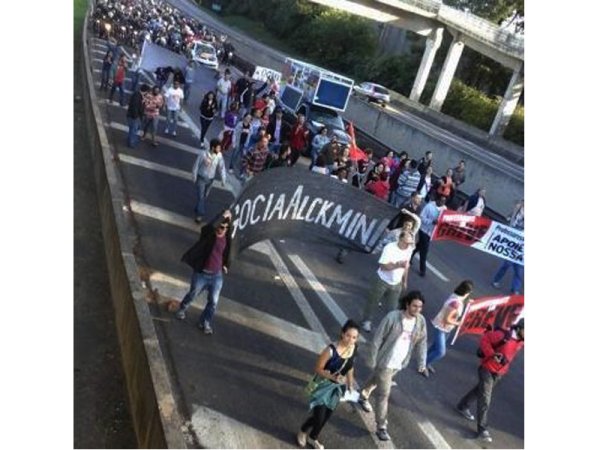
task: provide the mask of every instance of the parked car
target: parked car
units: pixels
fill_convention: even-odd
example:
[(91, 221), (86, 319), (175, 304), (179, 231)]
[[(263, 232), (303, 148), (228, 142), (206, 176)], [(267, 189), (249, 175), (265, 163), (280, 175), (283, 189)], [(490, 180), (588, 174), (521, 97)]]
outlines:
[(374, 83), (368, 82), (364, 82), (354, 86), (354, 94), (365, 98), (369, 101), (378, 103), (385, 107), (390, 103), (390, 95), (388, 90), (384, 87), (380, 85)]
[(195, 41), (192, 48), (192, 59), (196, 62), (211, 68), (217, 70), (219, 65), (216, 52), (214, 46), (208, 43), (200, 41)]

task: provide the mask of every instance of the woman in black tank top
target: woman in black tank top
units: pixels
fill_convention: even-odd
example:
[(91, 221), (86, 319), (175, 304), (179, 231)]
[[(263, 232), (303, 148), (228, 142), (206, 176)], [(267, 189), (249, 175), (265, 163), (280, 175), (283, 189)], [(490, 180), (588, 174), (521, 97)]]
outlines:
[(306, 446), (307, 442), (315, 449), (324, 449), (323, 445), (317, 440), (320, 432), (333, 413), (341, 397), (346, 390), (351, 390), (354, 382), (354, 373), (353, 366), (357, 348), (356, 342), (359, 334), (359, 324), (349, 319), (342, 329), (340, 338), (336, 343), (332, 343), (321, 352), (315, 367), (315, 380), (319, 386), (310, 394), (310, 401), (311, 415), (302, 425), (297, 435), (297, 442), (302, 447)]

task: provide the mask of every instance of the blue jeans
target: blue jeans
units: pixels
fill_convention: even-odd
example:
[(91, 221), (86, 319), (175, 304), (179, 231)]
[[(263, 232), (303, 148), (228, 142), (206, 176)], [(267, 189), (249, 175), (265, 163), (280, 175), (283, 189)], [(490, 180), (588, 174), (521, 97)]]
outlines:
[(432, 343), (428, 350), (427, 355), (426, 364), (427, 366), (440, 359), (445, 355), (446, 351), (446, 340), (448, 339), (449, 333), (445, 332), (441, 330), (434, 326), (433, 331), (433, 338)]
[(140, 73), (139, 71), (135, 71), (132, 75), (132, 82), (131, 91), (134, 92), (136, 91), (138, 83), (139, 83)]
[(524, 266), (512, 262), (508, 260), (504, 260), (503, 263), (493, 278), (493, 282), (496, 283), (500, 282), (504, 276), (507, 270), (512, 266), (513, 272), (513, 276), (511, 288), (511, 294), (520, 293), (523, 280)]
[(102, 69), (101, 76), (101, 82), (100, 89), (104, 89), (108, 88), (108, 86), (110, 75), (110, 70), (111, 70), (110, 66)]
[(235, 167), (238, 163), (238, 161), (241, 157), (243, 153), (244, 145), (240, 142), (235, 148), (234, 146), (229, 163), (229, 169), (235, 169)]
[(190, 82), (186, 82), (183, 87), (184, 97), (183, 101), (184, 101), (186, 104), (189, 99), (190, 92), (192, 83)]
[(139, 140), (138, 132), (139, 132), (141, 125), (141, 119), (139, 118), (134, 119), (134, 118), (127, 117), (128, 127), (129, 127), (127, 139), (127, 147), (134, 148), (138, 144)]
[(208, 181), (200, 177), (199, 176), (196, 182), (197, 194), (197, 202), (195, 210), (196, 217), (201, 217), (205, 215), (205, 203), (209, 193), (213, 180)]
[(220, 292), (223, 284), (223, 277), (222, 272), (211, 274), (204, 272), (194, 272), (191, 279), (190, 289), (183, 299), (180, 306), (179, 310), (185, 311), (198, 295), (205, 289), (208, 291), (208, 301), (199, 319), (199, 324), (203, 324), (207, 322), (211, 324), (219, 299)]
[(216, 97), (216, 101), (218, 106), (220, 118), (224, 119), (227, 110), (228, 104), (228, 95), (226, 94), (222, 94), (219, 92), (217, 92)]
[(167, 110), (166, 118), (166, 122), (165, 133), (167, 134), (170, 132), (176, 132), (177, 126), (178, 111)]
[(109, 98), (110, 101), (112, 101), (114, 94), (115, 91), (118, 87), (119, 91), (119, 104), (124, 107), (124, 92), (123, 83), (117, 84), (113, 83), (110, 93)]

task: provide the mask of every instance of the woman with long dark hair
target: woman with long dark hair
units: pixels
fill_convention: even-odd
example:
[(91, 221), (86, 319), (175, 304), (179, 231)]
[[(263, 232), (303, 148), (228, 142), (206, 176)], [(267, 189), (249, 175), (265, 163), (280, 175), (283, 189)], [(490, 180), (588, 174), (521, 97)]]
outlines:
[(200, 106), (201, 137), (200, 135), (201, 146), (205, 145), (204, 144), (204, 139), (211, 124), (216, 114), (217, 110), (217, 104), (215, 94), (213, 91), (209, 91), (204, 96)]
[(321, 352), (314, 369), (315, 375), (308, 387), (310, 398), (309, 406), (311, 415), (302, 425), (297, 435), (297, 443), (304, 448), (308, 442), (314, 449), (323, 449), (324, 447), (317, 439), (322, 429), (333, 413), (346, 390), (351, 390), (354, 382), (354, 362), (357, 352), (357, 342), (359, 334), (359, 324), (349, 319), (342, 328), (339, 339), (336, 343), (332, 343)]
[(473, 282), (470, 280), (464, 280), (455, 288), (453, 292), (444, 303), (440, 310), (432, 321), (433, 327), (433, 336), (432, 343), (429, 348), (427, 354), (426, 366), (429, 373), (434, 373), (433, 362), (437, 361), (444, 357), (446, 350), (446, 341), (452, 330), (460, 324), (460, 319), (463, 313), (465, 305), (469, 301), (469, 297), (473, 290)]

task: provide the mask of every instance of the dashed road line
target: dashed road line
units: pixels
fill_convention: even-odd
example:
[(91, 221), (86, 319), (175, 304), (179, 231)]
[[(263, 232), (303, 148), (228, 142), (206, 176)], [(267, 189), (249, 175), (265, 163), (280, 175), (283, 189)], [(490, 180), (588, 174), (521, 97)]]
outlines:
[[(221, 295), (218, 307), (222, 317), (228, 320), (314, 353), (319, 354), (328, 344), (320, 334), (252, 307), (240, 303)], [(151, 285), (164, 297), (181, 300), (188, 291), (190, 283), (160, 272), (153, 272), (150, 277)]]
[[(426, 267), (444, 282), (448, 282), (450, 280), (445, 276), (440, 272), (440, 271), (427, 261), (426, 262)], [(415, 254), (416, 259), (420, 261), (420, 257), (419, 253)]]
[[(339, 324), (343, 326), (348, 319), (348, 317), (319, 281), (314, 274), (304, 262), (300, 256), (294, 254), (288, 256), (302, 274), (307, 281)], [(361, 335), (358, 340), (363, 343), (367, 341)]]
[(275, 267), (285, 285), (286, 285), (302, 314), (312, 330), (321, 334), (329, 340), (329, 335), (321, 323), (287, 267), (283, 260), (269, 240), (265, 240), (254, 245), (255, 249), (268, 256)]

